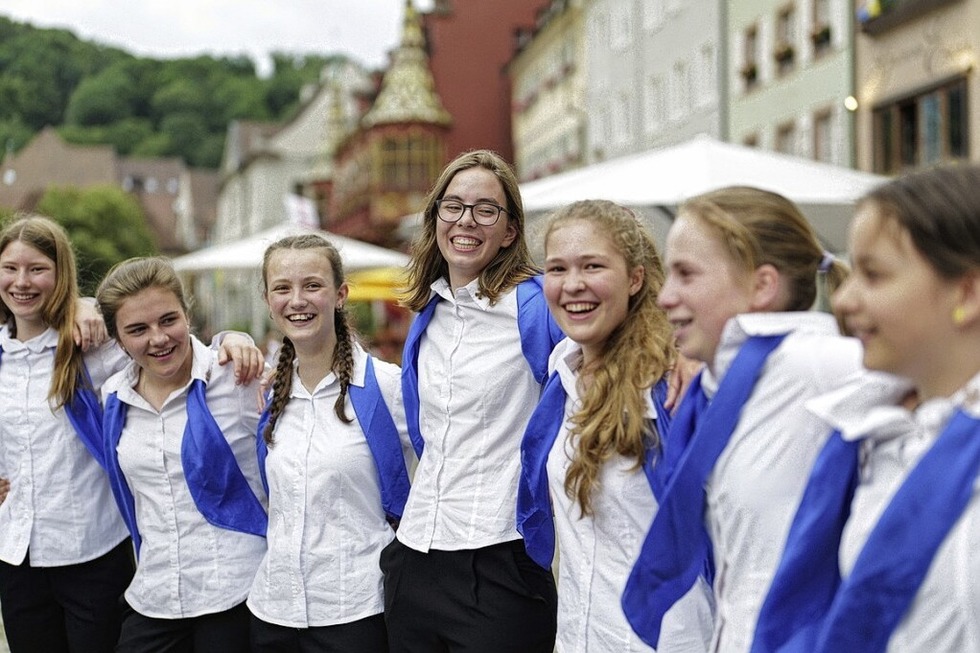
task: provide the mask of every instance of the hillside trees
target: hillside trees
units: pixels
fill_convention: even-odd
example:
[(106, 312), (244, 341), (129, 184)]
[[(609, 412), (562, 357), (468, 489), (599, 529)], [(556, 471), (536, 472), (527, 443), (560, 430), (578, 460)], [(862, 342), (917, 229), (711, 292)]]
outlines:
[(36, 212), (51, 217), (60, 223), (69, 234), (77, 255), (79, 287), (84, 295), (94, 295), (98, 283), (115, 263), (131, 257), (153, 254), (156, 249), (141, 208), (135, 198), (116, 187), (107, 186), (84, 189), (72, 188), (49, 188), (38, 203)]
[(138, 57), (124, 51), (81, 40), (67, 30), (39, 29), (0, 16), (0, 149), (18, 149), (46, 125), (55, 125), (64, 139), (83, 144), (110, 143), (123, 155), (156, 156), (179, 156), (193, 166), (218, 167), (228, 122), (237, 119), (284, 121), (298, 106), (302, 85), (316, 82), (329, 56), (274, 53), (272, 75), (266, 79), (258, 77), (253, 61), (244, 56), (201, 56), (163, 60)]

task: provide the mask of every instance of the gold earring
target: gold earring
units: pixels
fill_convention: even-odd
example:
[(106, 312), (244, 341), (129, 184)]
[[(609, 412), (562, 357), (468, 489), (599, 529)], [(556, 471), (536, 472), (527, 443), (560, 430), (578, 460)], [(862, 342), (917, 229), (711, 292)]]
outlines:
[(965, 322), (966, 318), (966, 310), (964, 306), (958, 306), (953, 309), (952, 316), (952, 320), (955, 326), (960, 326)]

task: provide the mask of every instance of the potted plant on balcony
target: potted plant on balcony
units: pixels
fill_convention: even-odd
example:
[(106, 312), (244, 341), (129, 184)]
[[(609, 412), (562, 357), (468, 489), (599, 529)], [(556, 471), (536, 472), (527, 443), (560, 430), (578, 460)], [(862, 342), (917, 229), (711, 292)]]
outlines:
[(789, 43), (780, 40), (775, 46), (773, 55), (777, 63), (779, 63), (781, 67), (792, 63), (795, 55), (794, 47)]
[(830, 41), (831, 32), (829, 24), (825, 24), (816, 26), (811, 30), (810, 37), (814, 47), (818, 49), (829, 45)]

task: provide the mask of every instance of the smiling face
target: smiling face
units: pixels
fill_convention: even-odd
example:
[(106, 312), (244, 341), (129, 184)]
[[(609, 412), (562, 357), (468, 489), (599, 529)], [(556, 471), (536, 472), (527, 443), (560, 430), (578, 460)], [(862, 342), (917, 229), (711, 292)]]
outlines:
[[(494, 260), (500, 249), (509, 246), (517, 236), (517, 231), (511, 223), (507, 213), (503, 211), (495, 224), (488, 226), (477, 224), (469, 210), (465, 210), (457, 222), (449, 223), (436, 217), (436, 240), (440, 251), (447, 264), (450, 285), (454, 289), (464, 286), (480, 276), (483, 270)], [(507, 200), (503, 187), (493, 172), (478, 166), (462, 170), (455, 175), (448, 185), (441, 199), (455, 199), (465, 204), (488, 202), (506, 208)]]
[(190, 381), (192, 362), (192, 353), (188, 318), (177, 296), (170, 289), (154, 286), (137, 292), (121, 302), (115, 316), (115, 322), (119, 343), (141, 369), (141, 382), (160, 388), (177, 388)]
[(674, 329), (679, 350), (685, 357), (712, 364), (726, 323), (733, 316), (753, 310), (752, 276), (739, 268), (721, 242), (719, 235), (700, 220), (682, 212), (670, 230), (667, 239), (665, 256), (667, 277), (658, 299)]
[(28, 340), (42, 333), (47, 327), (42, 316), (56, 284), (56, 266), (54, 261), (35, 248), (21, 241), (15, 241), (9, 243), (0, 254), (0, 297), (15, 321), (17, 336), (20, 340)]
[(936, 376), (937, 368), (942, 366), (956, 337), (956, 328), (950, 317), (958, 303), (957, 284), (940, 276), (913, 244), (907, 232), (896, 223), (882, 219), (873, 203), (866, 203), (857, 212), (851, 231), (852, 272), (833, 297), (834, 308), (842, 315), (849, 331), (864, 345), (864, 364), (868, 369), (880, 370), (912, 379), (920, 389)]
[(348, 293), (346, 282), (336, 289), (332, 268), (324, 250), (320, 248), (304, 249), (283, 249), (275, 250), (269, 258), (266, 270), (266, 299), (276, 328), (292, 341), (298, 352), (319, 350), (324, 347), (332, 348), (336, 341), (334, 317), (336, 308), (343, 305)]
[(640, 265), (630, 270), (624, 257), (610, 239), (585, 220), (573, 220), (555, 227), (548, 235), (545, 245), (546, 254), (544, 292), (551, 312), (565, 334), (583, 348), (584, 363), (588, 364), (599, 356), (612, 333), (623, 323), (628, 314), (630, 297), (641, 289), (645, 271)]

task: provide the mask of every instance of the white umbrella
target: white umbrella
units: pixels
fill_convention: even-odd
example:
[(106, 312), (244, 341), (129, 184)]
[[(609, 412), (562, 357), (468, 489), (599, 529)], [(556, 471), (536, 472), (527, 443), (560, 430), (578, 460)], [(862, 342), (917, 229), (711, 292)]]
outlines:
[(403, 253), (324, 231), (310, 229), (288, 224), (284, 224), (236, 241), (212, 246), (174, 259), (173, 264), (178, 272), (192, 272), (222, 270), (261, 270), (263, 254), (268, 246), (285, 236), (306, 233), (317, 233), (333, 244), (339, 250), (346, 271), (380, 268), (401, 267), (407, 264), (409, 257)]
[(769, 151), (721, 142), (703, 134), (679, 145), (647, 151), (614, 159), (522, 184), (520, 189), (527, 214), (546, 212), (581, 199), (608, 199), (628, 206), (657, 208), (669, 216), (678, 204), (693, 196), (725, 186), (746, 185), (777, 192), (796, 202), (828, 248), (840, 252), (846, 249), (847, 229), (852, 217), (854, 202), (871, 189), (885, 181), (885, 177)]

